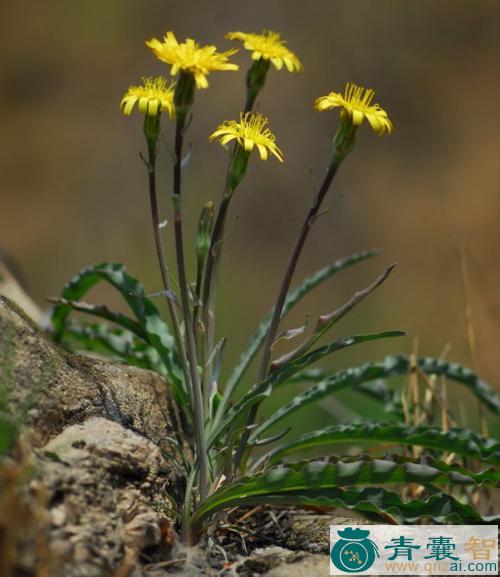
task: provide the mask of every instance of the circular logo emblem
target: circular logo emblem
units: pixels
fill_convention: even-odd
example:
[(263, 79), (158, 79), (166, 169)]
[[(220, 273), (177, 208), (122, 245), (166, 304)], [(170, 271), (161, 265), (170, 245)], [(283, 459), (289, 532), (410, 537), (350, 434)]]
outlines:
[(378, 556), (378, 549), (375, 543), (368, 538), (370, 531), (366, 530), (348, 528), (337, 532), (340, 538), (333, 546), (331, 552), (331, 559), (336, 568), (347, 573), (356, 573), (364, 571), (370, 568)]

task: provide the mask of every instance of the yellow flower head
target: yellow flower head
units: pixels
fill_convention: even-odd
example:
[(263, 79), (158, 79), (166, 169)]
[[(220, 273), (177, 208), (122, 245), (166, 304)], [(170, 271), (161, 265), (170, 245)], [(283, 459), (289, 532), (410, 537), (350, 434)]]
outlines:
[(222, 70), (238, 70), (238, 65), (228, 62), (228, 57), (237, 52), (237, 50), (230, 50), (222, 53), (218, 53), (215, 46), (211, 45), (200, 47), (193, 39), (189, 38), (184, 42), (178, 43), (172, 31), (166, 33), (162, 42), (154, 38), (145, 43), (159, 59), (168, 64), (172, 64), (171, 74), (176, 75), (179, 71), (183, 71), (193, 75), (198, 89), (208, 88), (207, 76), (211, 71)]
[(130, 86), (120, 103), (120, 107), (125, 115), (130, 115), (137, 102), (139, 110), (149, 116), (155, 116), (161, 111), (167, 111), (171, 119), (175, 116), (174, 95), (174, 84), (168, 86), (166, 80), (162, 77), (155, 78), (143, 78), (143, 86)]
[(391, 133), (393, 129), (393, 125), (388, 116), (386, 111), (381, 108), (379, 104), (371, 104), (375, 93), (373, 90), (364, 88), (351, 83), (347, 83), (343, 97), (340, 93), (331, 92), (326, 96), (318, 98), (315, 102), (315, 106), (317, 110), (322, 111), (336, 107), (342, 107), (341, 117), (348, 115), (355, 126), (360, 126), (366, 116), (372, 128), (377, 134), (382, 135), (386, 132)]
[(225, 122), (218, 126), (217, 130), (208, 138), (212, 141), (218, 137), (221, 144), (226, 145), (232, 140), (236, 140), (239, 145), (247, 152), (251, 152), (256, 145), (262, 160), (268, 159), (268, 151), (272, 153), (281, 162), (283, 162), (283, 154), (277, 146), (275, 136), (268, 127), (268, 119), (262, 115), (250, 112), (245, 113), (241, 113), (239, 122), (233, 120)]
[(302, 64), (294, 53), (285, 46), (285, 41), (281, 39), (280, 34), (276, 32), (264, 30), (261, 35), (257, 34), (238, 32), (230, 32), (225, 36), (231, 40), (241, 40), (246, 49), (252, 51), (252, 59), (255, 60), (263, 59), (270, 60), (279, 71), (285, 66), (291, 72), (300, 72), (302, 69)]

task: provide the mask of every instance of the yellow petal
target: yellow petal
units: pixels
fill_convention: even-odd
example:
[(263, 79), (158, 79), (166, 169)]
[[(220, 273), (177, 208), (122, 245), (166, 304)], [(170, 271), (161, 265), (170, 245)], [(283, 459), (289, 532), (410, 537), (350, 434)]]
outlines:
[(169, 43), (176, 45), (178, 45), (178, 43), (174, 34), (172, 31), (168, 31), (165, 35), (165, 40)]
[(273, 63), (277, 70), (281, 70), (283, 67), (283, 60), (280, 58), (271, 58), (271, 62)]
[(364, 118), (364, 113), (359, 110), (353, 109), (349, 112), (351, 112), (352, 121), (355, 126), (360, 126)]
[(141, 97), (139, 100), (138, 105), (140, 112), (145, 113), (147, 113), (149, 99), (146, 97)]
[(123, 108), (123, 114), (128, 115), (130, 115), (132, 111), (137, 98), (129, 96), (123, 99), (121, 104)]
[(265, 160), (268, 158), (268, 154), (267, 149), (264, 145), (258, 144), (257, 145), (260, 155), (261, 160)]
[(246, 138), (244, 138), (244, 149), (247, 151), (252, 151), (254, 147), (254, 141), (250, 139)]
[(196, 85), (198, 89), (206, 89), (209, 85), (209, 84), (205, 75), (201, 73), (197, 73), (196, 75), (195, 73), (195, 79)]
[(156, 116), (158, 112), (159, 105), (160, 103), (158, 99), (153, 99), (149, 100), (148, 110), (148, 114), (152, 116)]

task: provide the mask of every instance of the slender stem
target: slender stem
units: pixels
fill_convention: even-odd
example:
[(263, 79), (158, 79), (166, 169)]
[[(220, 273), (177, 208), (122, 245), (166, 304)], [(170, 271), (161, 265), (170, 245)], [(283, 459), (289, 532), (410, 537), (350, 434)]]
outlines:
[[(152, 222), (157, 255), (161, 274), (164, 287), (166, 291), (171, 292), (167, 263), (160, 232), (160, 228), (158, 204), (156, 185), (156, 152), (155, 145), (148, 143), (148, 165), (149, 187), (151, 211)], [(171, 319), (177, 348), (181, 361), (187, 389), (192, 399), (192, 387), (190, 373), (176, 308), (171, 299), (167, 296), (166, 300)]]
[(214, 321), (210, 318), (211, 310), (211, 304), (214, 299), (215, 288), (214, 283), (217, 267), (220, 261), (220, 254), (221, 248), (220, 243), (223, 237), (226, 217), (230, 201), (231, 196), (225, 192), (218, 211), (211, 237), (205, 270), (205, 276), (203, 288), (202, 299), (203, 320), (205, 328), (206, 340), (206, 349), (205, 353), (207, 358), (210, 356), (213, 343), (209, 342), (214, 339), (210, 337), (210, 328)]
[(185, 114), (178, 114), (176, 123), (175, 140), (175, 158), (173, 182), (174, 228), (180, 293), (187, 345), (187, 352), (189, 360), (193, 391), (196, 446), (200, 469), (199, 487), (201, 501), (207, 497), (208, 477), (208, 463), (204, 433), (204, 415), (200, 376), (198, 370), (197, 354), (190, 311), (188, 294), (186, 270), (184, 254), (181, 200), (181, 170), (184, 128), (185, 124)]
[(279, 325), (283, 308), (290, 285), (300, 256), (306, 240), (328, 190), (338, 169), (340, 163), (333, 161), (330, 165), (324, 180), (316, 197), (306, 216), (291, 254), (276, 301), (271, 322), (263, 348), (262, 359), (259, 371), (258, 382), (264, 380), (268, 374), (271, 355), (271, 350)]
[[(271, 351), (280, 322), (284, 304), (300, 256), (306, 240), (313, 224), (340, 164), (342, 159), (334, 155), (323, 182), (304, 220), (290, 257), (275, 304), (272, 318), (263, 347), (262, 358), (258, 375), (257, 383), (264, 381), (268, 375), (271, 357)], [(248, 428), (254, 423), (259, 405), (257, 402), (251, 409), (248, 416), (245, 430), (242, 436), (234, 459), (235, 467), (237, 467), (246, 448), (250, 432)]]
[[(205, 359), (209, 358), (214, 346), (215, 323), (214, 318), (213, 304), (216, 300), (216, 285), (217, 271), (220, 264), (222, 247), (219, 242), (223, 239), (226, 218), (232, 194), (230, 193), (228, 182), (232, 163), (237, 153), (237, 142), (233, 146), (228, 166), (228, 174), (222, 200), (217, 215), (211, 239), (210, 248), (205, 269), (203, 295), (202, 301), (203, 319), (205, 330), (205, 348), (204, 355)], [(253, 90), (247, 89), (246, 99), (244, 113), (253, 111), (252, 110), (260, 90)], [(207, 381), (210, 382), (210, 369), (206, 372), (208, 376)]]

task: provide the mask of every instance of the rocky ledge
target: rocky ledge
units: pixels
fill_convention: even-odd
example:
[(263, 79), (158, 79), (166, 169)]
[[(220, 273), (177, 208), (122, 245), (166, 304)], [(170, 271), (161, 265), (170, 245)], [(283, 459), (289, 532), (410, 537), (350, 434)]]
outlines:
[(69, 353), (56, 345), (12, 301), (0, 296), (0, 391), (11, 415), (22, 415), (23, 433), (14, 451), (0, 466), (0, 575), (7, 577), (160, 577), (173, 574), (181, 576), (241, 576), (264, 575), (268, 577), (326, 575), (328, 571), (328, 524), (333, 523), (363, 524), (351, 515), (330, 515), (258, 508), (245, 514), (236, 512), (242, 529), (240, 534), (224, 517), (208, 529), (198, 548), (184, 548), (177, 537), (172, 513), (182, 494), (183, 482), (180, 468), (173, 458), (168, 439), (181, 434), (174, 418), (168, 384), (156, 374), (132, 367)]

